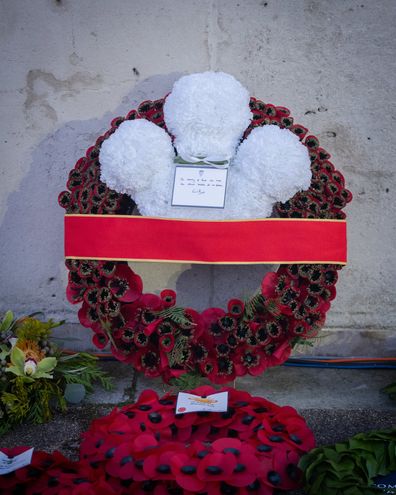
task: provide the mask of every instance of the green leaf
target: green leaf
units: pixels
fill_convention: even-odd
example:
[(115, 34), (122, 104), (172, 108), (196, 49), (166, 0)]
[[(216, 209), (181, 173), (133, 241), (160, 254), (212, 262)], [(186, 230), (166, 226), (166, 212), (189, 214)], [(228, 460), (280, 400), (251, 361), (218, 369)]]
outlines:
[(18, 376), (25, 376), (23, 372), (19, 367), (15, 366), (10, 366), (6, 368), (5, 371), (8, 372), (12, 373)]
[(201, 374), (197, 371), (191, 371), (182, 375), (177, 378), (175, 378), (171, 381), (171, 385), (180, 391), (193, 389), (203, 384), (204, 379)]
[(4, 332), (10, 328), (14, 320), (14, 314), (11, 312), (13, 311), (8, 310), (5, 314), (5, 315), (0, 325), (0, 332)]
[(333, 445), (314, 449), (302, 457), (299, 464), (304, 473), (305, 489), (309, 495), (373, 495), (381, 492), (373, 484), (373, 479), (378, 475), (385, 475), (396, 470), (396, 429), (375, 431), (356, 435), (348, 441)]
[(5, 360), (10, 353), (11, 353), (11, 349), (9, 346), (5, 345), (0, 345), (0, 360)]
[(22, 350), (15, 346), (14, 346), (11, 352), (10, 358), (13, 365), (21, 369), (22, 373), (23, 372), (25, 360), (25, 355)]
[(79, 353), (75, 353), (75, 354), (66, 355), (62, 355), (59, 359), (59, 361), (64, 362), (77, 358), (79, 355)]
[(57, 359), (54, 357), (49, 357), (42, 359), (37, 365), (37, 369), (33, 376), (36, 376), (38, 372), (47, 372), (51, 371), (56, 367), (57, 363)]
[(37, 371), (31, 376), (35, 379), (45, 378), (49, 379), (53, 379), (53, 375), (51, 375), (48, 373), (41, 371)]
[(81, 352), (70, 356), (61, 356), (55, 369), (56, 376), (68, 383), (79, 383), (85, 386), (88, 393), (92, 393), (94, 382), (99, 382), (105, 390), (112, 390), (112, 384), (110, 379), (106, 373), (98, 366), (98, 359), (90, 354)]
[(84, 366), (86, 367), (82, 367), (74, 369), (66, 370), (63, 372), (66, 376), (67, 373), (68, 375), (73, 374), (80, 374), (84, 371), (88, 369), (88, 367)]

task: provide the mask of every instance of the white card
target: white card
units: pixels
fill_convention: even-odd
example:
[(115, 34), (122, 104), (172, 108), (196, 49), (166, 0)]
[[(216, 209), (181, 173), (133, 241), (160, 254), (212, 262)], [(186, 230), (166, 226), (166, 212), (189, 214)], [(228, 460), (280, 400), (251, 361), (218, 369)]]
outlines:
[(193, 165), (194, 166), (176, 166), (174, 180), (172, 198), (172, 206), (188, 206), (201, 207), (224, 208), (228, 169), (226, 168), (217, 168)]
[(178, 395), (176, 407), (176, 413), (181, 414), (191, 412), (205, 411), (214, 412), (225, 412), (228, 408), (228, 392), (222, 392), (203, 397), (188, 393), (180, 392)]
[(31, 464), (32, 455), (35, 448), (32, 448), (20, 454), (11, 458), (10, 459), (7, 455), (0, 451), (0, 475), (4, 475)]

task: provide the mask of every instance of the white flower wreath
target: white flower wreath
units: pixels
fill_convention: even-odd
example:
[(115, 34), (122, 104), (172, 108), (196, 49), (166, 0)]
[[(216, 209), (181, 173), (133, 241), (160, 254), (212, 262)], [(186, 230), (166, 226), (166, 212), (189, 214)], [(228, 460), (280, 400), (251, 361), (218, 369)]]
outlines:
[[(171, 137), (165, 130), (148, 121), (141, 119), (123, 122), (119, 127), (103, 144), (100, 152), (101, 180), (117, 192), (129, 194), (136, 203), (141, 215), (171, 218), (214, 219), (258, 218), (271, 216), (274, 203), (292, 198), (297, 191), (309, 189), (311, 178), (310, 161), (307, 149), (291, 131), (274, 126), (256, 127), (241, 144), (242, 135), (250, 122), (249, 93), (233, 76), (220, 72), (206, 72), (184, 76), (176, 82), (164, 105), (164, 116), (168, 132), (174, 137), (173, 146)], [(203, 159), (209, 162), (214, 161), (230, 160), (225, 208), (203, 208), (171, 206), (171, 198), (176, 154), (184, 160), (192, 162)]]

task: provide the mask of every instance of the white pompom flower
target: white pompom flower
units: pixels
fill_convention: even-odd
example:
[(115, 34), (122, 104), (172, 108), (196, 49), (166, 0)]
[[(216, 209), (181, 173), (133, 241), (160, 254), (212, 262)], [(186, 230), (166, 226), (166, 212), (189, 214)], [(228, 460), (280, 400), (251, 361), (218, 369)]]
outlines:
[(276, 201), (284, 202), (294, 196), (297, 191), (309, 189), (311, 178), (310, 161), (307, 149), (290, 130), (271, 125), (255, 128), (240, 145), (241, 139), (251, 120), (248, 91), (232, 76), (224, 73), (208, 72), (181, 77), (175, 84), (164, 105), (164, 116), (168, 130), (174, 137), (178, 154), (187, 161), (195, 162), (199, 157), (212, 161), (230, 160), (225, 208), (199, 208), (175, 206), (171, 205), (175, 163), (175, 154), (170, 136), (160, 127), (144, 119), (123, 122), (119, 127), (102, 145), (99, 158), (101, 165), (101, 180), (117, 192), (128, 194), (136, 203), (142, 215), (172, 218), (184, 218), (213, 220), (270, 217)]
[(274, 201), (264, 193), (260, 183), (251, 181), (249, 175), (251, 174), (245, 174), (245, 169), (241, 170), (230, 166), (227, 190), (224, 213), (221, 215), (226, 219), (254, 219), (270, 217), (272, 213)]
[(164, 107), (164, 118), (168, 130), (175, 138), (174, 143), (178, 153), (181, 157), (187, 160), (192, 157), (204, 157), (212, 161), (229, 159), (233, 156), (243, 134), (250, 122), (252, 117), (249, 105), (250, 97), (248, 91), (231, 75), (221, 72), (205, 72), (185, 76), (176, 81), (170, 94), (166, 99)]
[(136, 200), (136, 195), (147, 190), (156, 190), (154, 184), (161, 184), (165, 179), (168, 183), (172, 172), (173, 162), (175, 155), (170, 136), (160, 127), (144, 119), (124, 121), (115, 132), (102, 144), (99, 157), (101, 168), (101, 180), (106, 183), (108, 187), (118, 192), (127, 194)]
[[(274, 125), (267, 125), (253, 130), (248, 137), (239, 147), (234, 162), (236, 175), (244, 176), (245, 181), (252, 184), (254, 190), (258, 188), (275, 203), (279, 201), (284, 202), (294, 196), (299, 191), (309, 189), (312, 176), (308, 150), (301, 142), (297, 136), (287, 129), (282, 129)], [(256, 195), (249, 193), (254, 197)]]

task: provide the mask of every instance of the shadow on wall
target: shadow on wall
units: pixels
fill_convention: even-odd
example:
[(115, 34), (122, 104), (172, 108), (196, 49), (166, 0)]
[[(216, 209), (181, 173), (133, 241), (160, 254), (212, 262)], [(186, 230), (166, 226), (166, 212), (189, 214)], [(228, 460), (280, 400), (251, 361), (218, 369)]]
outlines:
[(191, 267), (180, 274), (176, 282), (177, 298), (177, 303), (182, 306), (188, 306), (201, 311), (209, 307), (220, 307), (226, 310), (228, 301), (233, 298), (239, 298), (243, 300), (253, 295), (259, 288), (264, 275), (269, 271), (274, 270), (274, 265), (191, 265)]
[[(166, 75), (157, 75), (140, 82), (122, 101), (118, 108), (99, 119), (69, 122), (40, 142), (32, 154), (32, 162), (28, 173), (22, 181), (19, 190), (9, 195), (5, 217), (0, 227), (1, 250), (0, 255), (1, 278), (0, 311), (10, 308), (18, 314), (27, 314), (40, 309), (47, 317), (64, 318), (71, 322), (77, 321), (77, 308), (69, 304), (65, 297), (67, 274), (63, 259), (63, 210), (57, 204), (57, 196), (65, 187), (68, 174), (76, 162), (95, 141), (97, 137), (106, 131), (114, 117), (126, 114), (143, 100), (161, 98), (170, 91), (174, 82), (183, 74), (174, 73)], [(179, 274), (172, 284), (179, 293), (178, 304), (185, 306), (191, 306), (199, 310), (213, 305), (225, 307), (228, 299), (234, 297), (242, 297), (252, 294), (259, 286), (265, 270), (259, 266), (228, 266), (220, 267), (200, 265), (194, 265)], [(160, 265), (152, 269), (161, 271)]]

